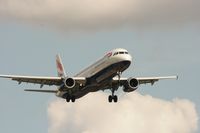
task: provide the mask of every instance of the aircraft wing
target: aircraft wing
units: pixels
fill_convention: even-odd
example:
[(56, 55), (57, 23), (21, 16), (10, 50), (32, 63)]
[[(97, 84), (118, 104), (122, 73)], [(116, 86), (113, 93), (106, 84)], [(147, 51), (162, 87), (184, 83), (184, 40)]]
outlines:
[(178, 76), (165, 76), (163, 77), (142, 77), (136, 78), (139, 82), (139, 84), (144, 84), (151, 83), (152, 85), (156, 82), (160, 80), (169, 79), (178, 79)]
[(60, 77), (47, 77), (31, 76), (26, 76), (10, 75), (0, 75), (1, 78), (8, 78), (15, 81), (19, 82), (19, 84), (23, 82), (30, 83), (45, 85), (60, 85), (62, 81), (62, 78)]
[[(0, 75), (0, 78), (8, 78), (12, 80), (17, 81), (20, 85), (23, 82), (29, 83), (40, 84), (42, 88), (43, 85), (51, 85), (49, 86), (54, 85), (58, 86), (62, 84), (63, 84), (63, 78), (61, 77), (48, 77), (32, 76), (26, 76), (10, 75)], [(86, 79), (83, 77), (74, 77), (73, 79), (77, 81), (79, 83), (83, 83), (81, 84), (85, 83)]]
[[(151, 83), (152, 85), (156, 82), (160, 80), (169, 79), (178, 79), (178, 76), (164, 76), (162, 77), (136, 77), (136, 78), (139, 82), (139, 84), (144, 84)], [(120, 78), (120, 84), (122, 85), (126, 84), (124, 83), (129, 79), (127, 78)], [(117, 82), (119, 80), (116, 78), (117, 77), (113, 78), (113, 82)]]

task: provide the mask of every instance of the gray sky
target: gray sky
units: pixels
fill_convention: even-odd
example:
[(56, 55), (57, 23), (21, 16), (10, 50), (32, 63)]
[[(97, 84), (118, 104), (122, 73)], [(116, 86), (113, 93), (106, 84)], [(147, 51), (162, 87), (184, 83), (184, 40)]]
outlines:
[[(55, 29), (57, 24), (52, 27), (42, 22), (48, 22), (47, 20), (35, 24), (35, 20), (30, 22), (26, 17), (13, 17), (13, 10), (7, 11), (0, 6), (0, 14), (5, 17), (0, 18), (0, 74), (7, 74), (33, 75), (44, 76), (56, 76), (55, 55), (61, 53), (66, 70), (69, 75), (73, 75), (86, 66), (105, 54), (109, 50), (119, 47), (126, 48), (133, 56), (133, 63), (129, 69), (122, 76), (158, 76), (179, 74), (179, 81), (170, 80), (158, 82), (155, 86), (145, 85), (140, 86), (137, 92), (143, 95), (145, 98), (140, 98), (145, 100), (146, 96), (152, 96), (154, 101), (160, 101), (174, 105), (177, 103), (172, 100), (177, 98), (181, 101), (186, 99), (195, 104), (198, 115), (200, 112), (200, 102), (198, 84), (200, 62), (198, 58), (200, 55), (199, 51), (200, 47), (200, 28), (198, 24), (198, 19), (194, 19), (195, 13), (188, 9), (191, 13), (188, 18), (191, 21), (183, 21), (181, 18), (177, 23), (173, 25), (174, 19), (166, 24), (159, 22), (159, 26), (153, 25), (135, 27), (132, 25), (124, 23), (120, 26), (116, 22), (117, 27), (106, 29), (113, 23), (106, 23), (106, 26), (93, 23), (97, 29), (92, 31), (82, 28), (78, 28), (82, 32), (78, 32), (76, 28), (71, 32), (65, 30)], [(24, 92), (22, 89), (39, 88), (38, 85), (23, 84), (19, 86), (14, 82), (2, 78), (0, 81), (1, 86), (0, 101), (1, 110), (0, 117), (0, 132), (37, 132), (41, 133), (50, 131), (52, 124), (51, 120), (53, 119), (51, 112), (52, 107), (57, 100), (55, 96), (50, 94), (37, 94)], [(61, 102), (65, 110), (73, 116), (73, 110), (80, 108), (82, 103), (88, 107), (87, 103), (95, 106), (95, 104), (87, 101), (93, 96), (89, 95), (82, 99), (78, 100), (75, 106)], [(138, 102), (130, 98), (132, 96), (140, 97), (138, 93), (133, 94), (126, 96), (122, 91), (118, 91), (120, 99), (126, 103), (126, 97), (129, 97), (129, 105), (132, 101), (137, 106), (144, 102)], [(105, 92), (105, 94), (98, 93), (93, 95), (100, 98), (101, 102), (97, 101), (98, 104), (104, 103), (101, 107), (110, 107), (106, 106), (107, 96), (109, 92)], [(196, 8), (198, 2), (191, 4), (190, 2), (190, 7)], [(77, 124), (70, 123), (68, 126), (76, 127)], [(80, 121), (85, 119), (80, 116)], [(77, 127), (81, 129), (82, 124)], [(89, 108), (91, 112), (94, 108)], [(47, 85), (43, 88), (49, 88)], [(123, 103), (118, 104), (123, 106)], [(11, 6), (18, 7), (16, 5)], [(189, 131), (185, 133), (191, 133)], [(94, 112), (99, 113), (99, 111)], [(109, 115), (104, 115), (108, 117)]]

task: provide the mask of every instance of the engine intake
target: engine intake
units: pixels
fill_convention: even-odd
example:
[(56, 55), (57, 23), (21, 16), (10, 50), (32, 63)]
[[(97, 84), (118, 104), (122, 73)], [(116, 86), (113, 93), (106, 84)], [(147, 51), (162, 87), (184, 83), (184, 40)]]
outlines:
[(126, 81), (128, 82), (124, 85), (124, 90), (123, 88), (124, 92), (130, 92), (134, 91), (138, 88), (139, 84), (139, 81), (135, 78), (130, 78)]
[(75, 80), (72, 78), (66, 78), (64, 82), (65, 86), (68, 88), (73, 88), (75, 85)]

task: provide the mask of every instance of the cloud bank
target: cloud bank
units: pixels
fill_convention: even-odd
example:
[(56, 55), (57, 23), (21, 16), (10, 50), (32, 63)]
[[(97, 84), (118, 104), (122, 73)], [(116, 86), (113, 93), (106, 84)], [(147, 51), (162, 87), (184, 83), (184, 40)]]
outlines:
[(107, 94), (98, 92), (90, 94), (82, 99), (77, 101), (75, 104), (66, 104), (64, 100), (58, 99), (50, 103), (48, 108), (49, 128), (48, 133), (64, 133), (68, 132), (91, 133), (155, 133), (193, 133), (197, 130), (198, 118), (196, 110), (194, 104), (188, 100), (182, 99), (175, 99), (171, 101), (168, 101), (160, 99), (147, 95), (144, 96), (138, 93), (132, 93), (125, 96), (121, 97), (119, 103), (116, 104), (114, 103), (111, 104), (106, 101)]
[(109, 28), (123, 26), (140, 26), (167, 25), (177, 25), (186, 23), (191, 22), (199, 22), (200, 18), (199, 14), (200, 10), (200, 0), (152, 0), (148, 1), (144, 0), (58, 0), (0, 0), (0, 18), (14, 19), (33, 23), (49, 25), (70, 30), (79, 29), (94, 29)]

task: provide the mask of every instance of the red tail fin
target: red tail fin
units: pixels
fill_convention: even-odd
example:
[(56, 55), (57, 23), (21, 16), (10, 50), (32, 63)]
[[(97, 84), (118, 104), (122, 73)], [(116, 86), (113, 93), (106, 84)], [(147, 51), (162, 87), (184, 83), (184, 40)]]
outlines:
[(56, 63), (58, 75), (60, 77), (66, 77), (66, 75), (65, 70), (60, 57), (58, 54), (56, 57)]

